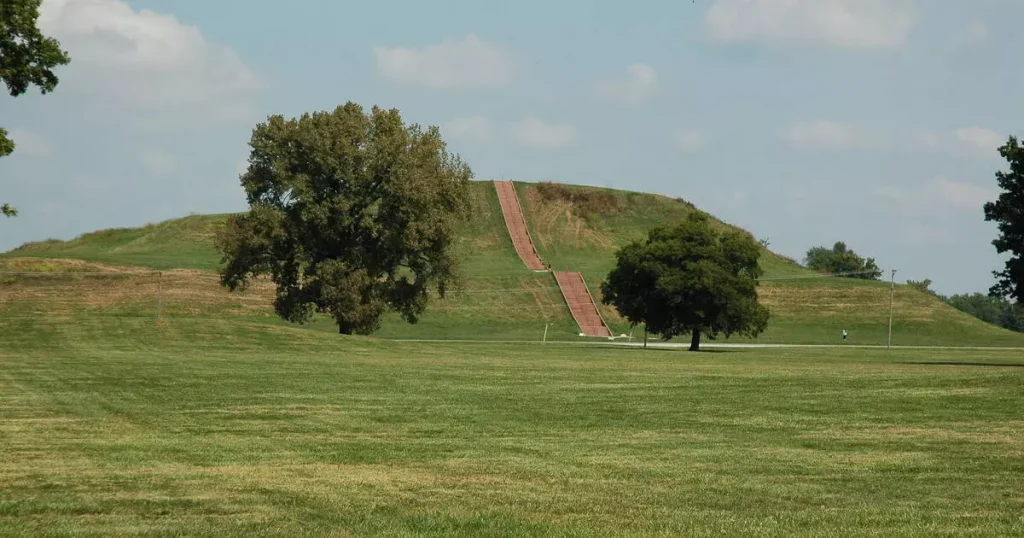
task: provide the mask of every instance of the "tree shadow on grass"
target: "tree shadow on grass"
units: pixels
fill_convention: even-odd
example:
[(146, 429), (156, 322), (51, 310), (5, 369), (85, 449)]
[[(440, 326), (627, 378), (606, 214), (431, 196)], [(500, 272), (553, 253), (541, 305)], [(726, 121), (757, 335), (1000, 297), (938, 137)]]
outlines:
[(652, 346), (645, 349), (641, 345), (628, 348), (640, 352), (663, 352), (679, 354), (679, 353), (686, 354), (700, 355), (703, 354), (716, 354), (735, 353), (743, 350), (733, 349), (721, 349), (723, 348), (701, 349), (696, 352), (692, 352), (683, 347), (674, 347), (676, 348), (666, 347)]
[(902, 363), (905, 364), (951, 366), (966, 366), (989, 367), (1014, 368), (1024, 368), (1024, 364), (1018, 363), (991, 363), (977, 362), (955, 361), (943, 362), (945, 361), (906, 361)]

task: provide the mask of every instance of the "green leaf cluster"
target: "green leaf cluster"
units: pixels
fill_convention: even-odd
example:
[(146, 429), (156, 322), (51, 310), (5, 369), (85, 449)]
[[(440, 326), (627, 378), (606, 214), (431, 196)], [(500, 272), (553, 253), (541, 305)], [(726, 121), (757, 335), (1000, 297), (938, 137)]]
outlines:
[[(10, 96), (17, 97), (25, 93), (31, 85), (36, 85), (42, 94), (53, 92), (60, 80), (52, 70), (57, 67), (68, 64), (70, 59), (57, 40), (43, 35), (37, 26), (41, 0), (1, 0), (0, 5), (0, 78), (6, 86)], [(5, 129), (0, 128), (0, 158), (13, 154), (16, 147)], [(6, 202), (0, 205), (0, 214), (10, 217), (17, 215), (17, 211)]]
[(457, 222), (468, 215), (470, 168), (459, 157), (448, 152), (437, 127), (406, 126), (397, 110), (374, 108), (368, 113), (357, 103), (349, 102), (333, 110), (310, 113), (288, 120), (277, 114), (253, 129), (248, 170), (240, 177), (250, 206), (249, 213), (231, 218), (216, 242), (224, 254), (221, 282), (231, 290), (244, 289), (255, 275), (269, 275), (277, 286), (275, 310), (284, 319), (303, 324), (316, 312), (331, 314), (343, 334), (369, 334), (378, 329), (384, 312), (399, 312), (408, 323), (415, 323), (426, 308), (431, 289), (442, 295), (458, 280), (457, 260), (453, 249)]
[(1002, 191), (995, 201), (985, 203), (984, 208), (985, 221), (994, 221), (998, 224), (999, 235), (992, 243), (1000, 254), (1008, 252), (1012, 254), (1005, 262), (1003, 270), (994, 272), (998, 282), (989, 290), (991, 295), (997, 297), (1008, 297), (1020, 302), (1024, 302), (1024, 149), (1015, 136), (1010, 136), (1006, 144), (999, 148), (999, 152), (1009, 165), (1009, 170), (996, 172), (997, 183)]
[(727, 336), (739, 334), (755, 337), (766, 329), (769, 316), (769, 310), (759, 303), (756, 289), (762, 272), (758, 262), (761, 251), (759, 244), (748, 232), (736, 230), (721, 230), (712, 225), (710, 217), (706, 213), (694, 210), (681, 222), (652, 229), (644, 240), (633, 242), (616, 251), (617, 264), (601, 287), (603, 303), (612, 305), (633, 325), (644, 324), (647, 331), (660, 335), (666, 340), (684, 334), (691, 334), (691, 350), (698, 350), (701, 335), (714, 339), (720, 334)]

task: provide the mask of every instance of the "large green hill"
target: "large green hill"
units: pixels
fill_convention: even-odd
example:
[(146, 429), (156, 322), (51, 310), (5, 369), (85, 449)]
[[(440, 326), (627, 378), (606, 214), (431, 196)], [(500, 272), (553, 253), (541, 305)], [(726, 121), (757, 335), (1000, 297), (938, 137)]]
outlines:
[[(181, 316), (231, 318), (279, 324), (269, 306), (273, 296), (272, 284), (266, 282), (243, 294), (230, 294), (218, 286), (215, 272), (220, 259), (212, 240), (227, 215), (196, 215), (139, 228), (113, 229), (89, 233), (69, 241), (51, 240), (26, 244), (3, 255), (0, 264), (8, 274), (0, 278), (0, 308), (6, 315), (8, 328), (53, 321), (92, 323), (120, 316), (160, 316), (164, 325)], [(550, 274), (529, 272), (516, 255), (506, 230), (492, 182), (472, 183), (473, 213), (463, 227), (459, 247), (464, 257), (464, 287), (446, 301), (435, 301), (427, 315), (413, 327), (392, 316), (377, 335), (386, 338), (540, 340), (547, 326), (548, 339), (578, 339), (576, 327)], [(658, 224), (679, 219), (694, 208), (686, 201), (656, 195), (596, 188), (546, 184), (515, 183), (530, 229), (541, 257), (556, 269), (581, 271), (598, 300), (600, 283), (614, 263), (614, 250)], [(765, 273), (759, 294), (773, 312), (768, 331), (757, 340), (769, 343), (841, 343), (839, 336), (843, 328), (850, 330), (852, 344), (885, 344), (888, 326), (890, 293), (889, 283), (821, 277), (790, 260), (765, 249), (761, 260)], [(894, 296), (893, 344), (1024, 346), (1024, 336), (976, 320), (913, 288), (897, 286)], [(615, 334), (630, 333), (630, 328), (609, 308), (601, 307)], [(334, 330), (328, 319), (313, 323), (314, 330)], [(132, 273), (109, 274), (114, 269)]]

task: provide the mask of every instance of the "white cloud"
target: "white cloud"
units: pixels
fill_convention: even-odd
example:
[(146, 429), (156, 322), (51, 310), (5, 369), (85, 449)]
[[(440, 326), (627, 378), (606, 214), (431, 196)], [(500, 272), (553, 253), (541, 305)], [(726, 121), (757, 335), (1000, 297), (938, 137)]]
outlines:
[(961, 144), (963, 148), (972, 153), (980, 155), (998, 155), (997, 148), (1001, 146), (1005, 143), (1008, 138), (993, 130), (976, 126), (957, 129), (954, 134), (957, 141)]
[(884, 186), (874, 189), (874, 195), (893, 200), (900, 201), (904, 200), (906, 196), (904, 192), (896, 187), (888, 186)]
[(570, 124), (550, 124), (536, 117), (530, 116), (517, 124), (514, 130), (516, 137), (522, 145), (529, 147), (551, 149), (564, 148), (575, 144), (577, 140), (576, 128)]
[(15, 128), (9, 131), (8, 136), (16, 145), (15, 150), (12, 156), (36, 157), (48, 157), (54, 154), (54, 147), (51, 142), (39, 134), (29, 131)]
[(968, 47), (980, 44), (988, 40), (990, 33), (986, 23), (979, 21), (975, 21), (960, 33), (956, 40), (957, 45), (961, 47)]
[(998, 196), (995, 192), (987, 188), (972, 183), (952, 181), (942, 177), (934, 180), (932, 187), (938, 195), (947, 205), (959, 209), (980, 211), (985, 203), (993, 200)]
[(600, 97), (618, 101), (631, 105), (637, 105), (647, 101), (658, 92), (659, 77), (655, 69), (645, 64), (634, 64), (627, 67), (625, 78), (621, 80), (600, 82), (595, 87), (595, 93)]
[(674, 134), (674, 140), (677, 148), (685, 152), (694, 152), (699, 151), (705, 148), (707, 144), (706, 137), (698, 131), (694, 130), (689, 130), (679, 129)]
[(937, 149), (942, 147), (944, 143), (943, 136), (939, 133), (932, 131), (921, 131), (913, 138), (913, 145), (919, 148), (926, 149)]
[(487, 118), (480, 116), (459, 116), (445, 123), (442, 127), (442, 132), (455, 138), (464, 139), (476, 142), (489, 142), (493, 137), (493, 129), (490, 122)]
[(176, 167), (176, 162), (173, 156), (161, 151), (146, 151), (140, 155), (140, 160), (146, 170), (150, 173), (156, 175), (167, 175), (174, 171)]
[(470, 89), (505, 86), (512, 81), (515, 71), (515, 62), (511, 54), (499, 46), (485, 42), (470, 33), (463, 41), (446, 40), (439, 44), (424, 46), (416, 48), (392, 47), (374, 47), (374, 53), (378, 71), (387, 78), (411, 84), (416, 84), (435, 89)]
[(886, 48), (899, 46), (905, 43), (916, 18), (907, 0), (716, 0), (706, 14), (706, 24), (712, 36), (723, 42), (757, 41), (792, 44), (825, 44), (845, 48)]
[(921, 131), (913, 139), (912, 147), (918, 149), (954, 152), (983, 157), (997, 157), (999, 147), (1006, 143), (1007, 136), (991, 129), (978, 126), (971, 126), (945, 132), (931, 131)]
[(942, 214), (951, 209), (967, 211), (981, 211), (984, 203), (995, 199), (998, 195), (994, 190), (969, 182), (958, 182), (939, 176), (920, 186), (909, 191), (891, 186), (878, 187), (873, 191), (876, 196), (887, 199), (898, 204), (901, 209), (918, 213), (935, 214)]
[(796, 123), (786, 127), (781, 134), (783, 140), (793, 147), (801, 149), (843, 149), (865, 147), (869, 145), (869, 138), (851, 126), (835, 122), (823, 120), (819, 120), (811, 122)]
[(40, 11), (39, 26), (44, 32), (57, 38), (73, 59), (62, 73), (61, 93), (84, 92), (113, 106), (134, 105), (155, 109), (184, 108), (198, 110), (204, 119), (233, 120), (251, 116), (249, 99), (264, 85), (256, 73), (245, 64), (231, 48), (208, 41), (197, 27), (183, 23), (173, 16), (146, 9), (136, 11), (128, 3), (118, 0), (44, 0)]

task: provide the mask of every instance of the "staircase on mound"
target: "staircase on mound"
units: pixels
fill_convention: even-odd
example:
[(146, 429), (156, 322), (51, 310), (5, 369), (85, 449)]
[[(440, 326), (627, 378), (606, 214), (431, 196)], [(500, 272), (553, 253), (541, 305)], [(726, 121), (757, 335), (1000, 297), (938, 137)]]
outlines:
[(585, 336), (596, 336), (611, 337), (612, 333), (608, 328), (598, 310), (591, 294), (583, 279), (582, 274), (578, 272), (553, 272), (557, 282), (574, 318)]
[[(560, 271), (553, 274), (572, 315), (584, 336), (613, 337), (597, 307), (581, 273)], [(535, 246), (529, 233), (518, 197), (512, 181), (494, 181), (495, 186), (505, 221), (516, 251), (526, 266), (535, 271), (548, 271), (547, 267), (536, 252)]]
[(533, 242), (528, 230), (525, 220), (513, 183), (509, 181), (494, 181), (506, 225), (518, 255), (528, 268), (535, 271), (547, 271), (547, 268), (537, 253)]

